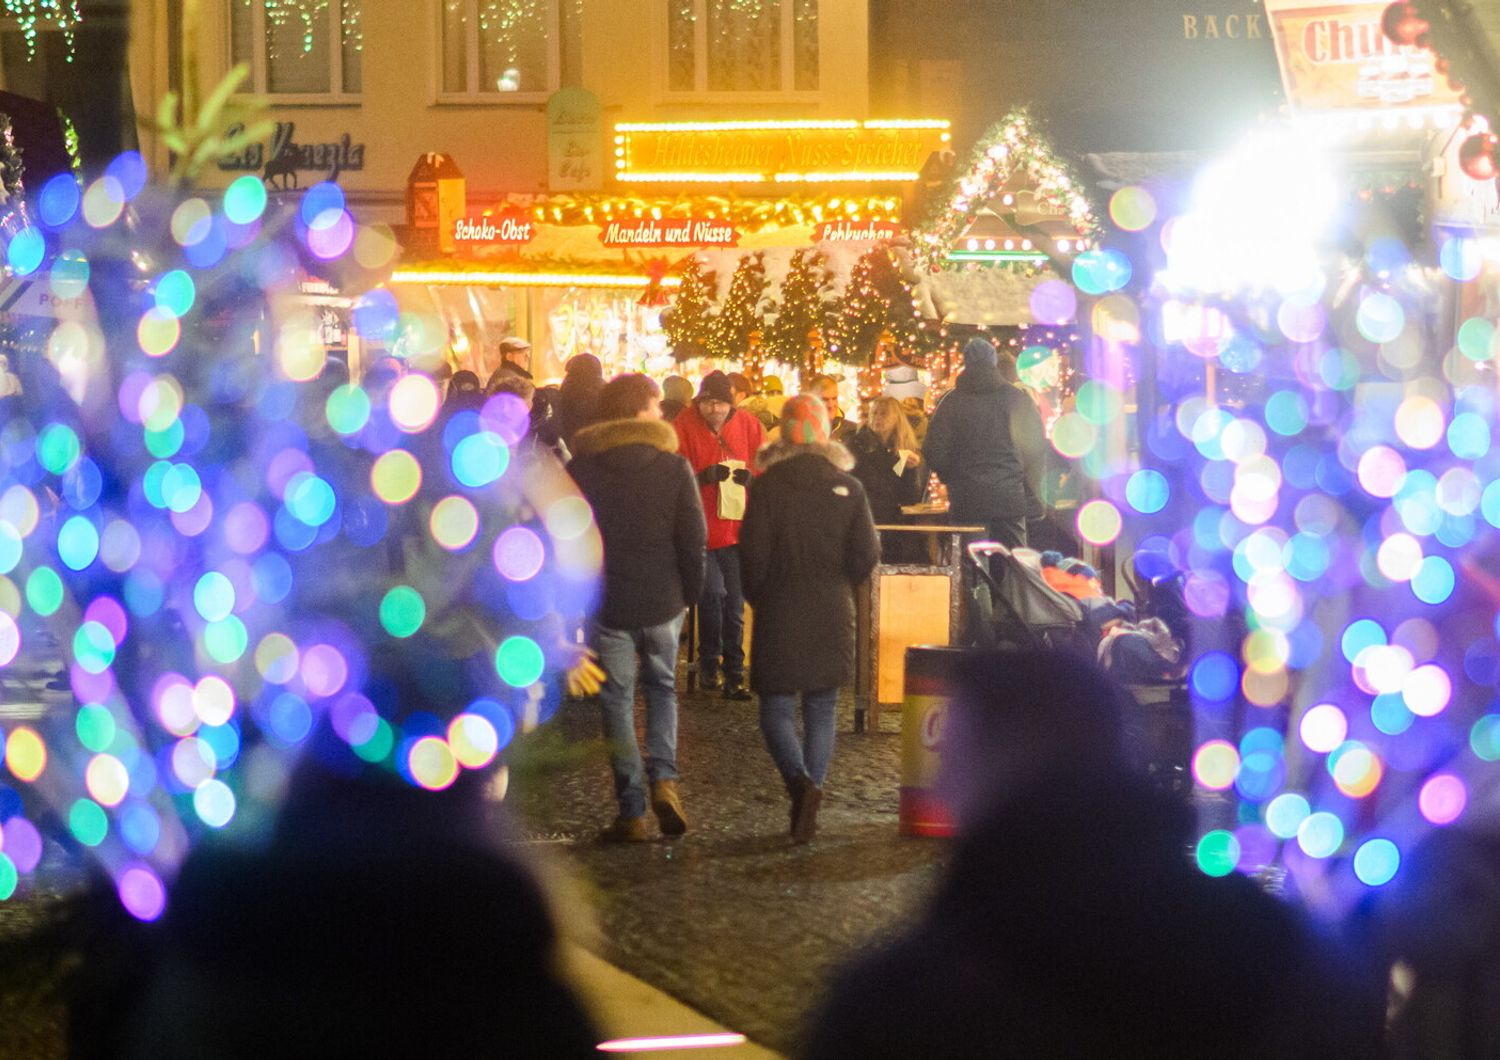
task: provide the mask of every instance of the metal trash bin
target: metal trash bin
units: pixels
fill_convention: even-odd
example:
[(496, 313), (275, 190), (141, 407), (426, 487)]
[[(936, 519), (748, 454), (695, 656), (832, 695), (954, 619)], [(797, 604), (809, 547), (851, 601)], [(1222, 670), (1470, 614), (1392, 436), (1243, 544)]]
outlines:
[(906, 650), (902, 730), (901, 767), (899, 805), (899, 830), (902, 835), (945, 837), (954, 834), (953, 818), (935, 790), (941, 759), (939, 746), (948, 705), (953, 695), (953, 668), (966, 653), (963, 649), (940, 647), (911, 647)]

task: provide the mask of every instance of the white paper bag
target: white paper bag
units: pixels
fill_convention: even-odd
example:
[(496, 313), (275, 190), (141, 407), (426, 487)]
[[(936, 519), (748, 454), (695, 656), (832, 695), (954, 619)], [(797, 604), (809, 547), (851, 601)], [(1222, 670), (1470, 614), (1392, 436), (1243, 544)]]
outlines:
[(718, 517), (725, 520), (740, 521), (744, 518), (747, 496), (746, 487), (734, 481), (734, 471), (745, 469), (747, 465), (743, 461), (730, 459), (722, 461), (723, 465), (730, 469), (730, 477), (718, 483)]

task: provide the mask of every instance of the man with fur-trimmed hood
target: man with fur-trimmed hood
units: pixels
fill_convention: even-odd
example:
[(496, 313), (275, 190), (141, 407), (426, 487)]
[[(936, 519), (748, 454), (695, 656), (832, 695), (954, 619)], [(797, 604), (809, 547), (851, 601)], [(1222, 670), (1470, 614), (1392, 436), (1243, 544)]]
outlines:
[[(570, 473), (593, 509), (604, 547), (605, 596), (590, 629), (590, 641), (606, 674), (600, 694), (620, 813), (600, 837), (608, 841), (646, 840), (646, 778), (650, 783), (650, 801), (664, 835), (680, 836), (688, 826), (677, 787), (675, 667), (680, 633), (688, 602), (697, 600), (703, 588), (707, 531), (694, 473), (678, 451), (677, 433), (661, 419), (660, 390), (644, 375), (620, 375), (604, 386), (599, 399), (600, 422), (578, 431)], [(638, 655), (646, 706), (647, 755), (643, 764), (635, 733), (634, 702)]]

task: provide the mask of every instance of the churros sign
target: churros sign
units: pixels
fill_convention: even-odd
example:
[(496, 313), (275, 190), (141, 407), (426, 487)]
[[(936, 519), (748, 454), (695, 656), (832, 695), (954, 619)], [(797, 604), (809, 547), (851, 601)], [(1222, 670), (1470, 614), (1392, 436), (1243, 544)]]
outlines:
[(1314, 0), (1265, 0), (1288, 100), (1302, 111), (1373, 111), (1458, 106), (1459, 96), (1434, 69), (1432, 53), (1414, 47), (1397, 45), (1384, 35), (1381, 20), (1386, 1), (1331, 4)]

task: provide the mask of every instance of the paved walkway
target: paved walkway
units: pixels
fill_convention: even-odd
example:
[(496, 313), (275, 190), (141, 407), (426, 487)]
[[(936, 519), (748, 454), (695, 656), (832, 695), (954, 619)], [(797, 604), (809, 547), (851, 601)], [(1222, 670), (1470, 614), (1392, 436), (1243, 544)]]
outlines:
[[(643, 1057), (656, 1055), (670, 1045), (670, 1056), (684, 1060), (777, 1060), (779, 1055), (749, 1041), (727, 1046), (681, 1047), (671, 1041), (689, 1036), (703, 1039), (724, 1038), (730, 1030), (626, 972), (615, 967), (575, 943), (564, 948), (564, 965), (607, 1039), (622, 1046), (614, 1055)], [(630, 1042), (644, 1039), (641, 1049), (627, 1049)]]
[(835, 968), (872, 940), (900, 925), (931, 888), (948, 848), (943, 841), (899, 837), (897, 830), (898, 718), (886, 716), (883, 733), (852, 734), (852, 703), (842, 703), (839, 735), (816, 842), (802, 848), (789, 844), (785, 793), (763, 746), (754, 703), (730, 703), (715, 696), (685, 695), (680, 715), (679, 760), (690, 831), (683, 839), (626, 846), (599, 846), (592, 837), (615, 813), (607, 764), (603, 756), (597, 706), (571, 702), (551, 725), (534, 757), (555, 763), (515, 782), (514, 803), (533, 832), (538, 853), (561, 855), (599, 926), (595, 946), (605, 959), (756, 1042), (788, 1054)]

